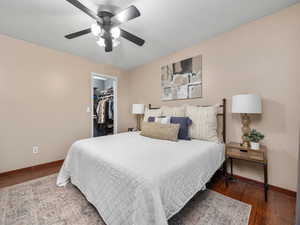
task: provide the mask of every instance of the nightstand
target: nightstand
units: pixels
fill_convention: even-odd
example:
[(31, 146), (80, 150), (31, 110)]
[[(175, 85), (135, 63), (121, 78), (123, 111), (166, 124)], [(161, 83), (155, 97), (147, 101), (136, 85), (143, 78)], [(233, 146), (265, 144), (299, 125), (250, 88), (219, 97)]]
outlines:
[[(259, 150), (253, 150), (250, 148), (246, 148), (242, 146), (239, 143), (231, 142), (228, 144), (226, 144), (226, 166), (228, 161), (230, 161), (231, 178), (232, 176), (233, 178), (233, 159), (238, 160), (242, 160), (255, 163), (260, 165), (263, 167), (264, 171), (264, 187), (265, 201), (267, 201), (268, 197), (267, 193), (268, 189), (268, 164), (267, 157), (266, 152), (267, 154), (267, 149), (265, 146), (261, 146)], [(227, 173), (227, 169), (225, 169), (226, 180), (226, 184), (228, 178)]]

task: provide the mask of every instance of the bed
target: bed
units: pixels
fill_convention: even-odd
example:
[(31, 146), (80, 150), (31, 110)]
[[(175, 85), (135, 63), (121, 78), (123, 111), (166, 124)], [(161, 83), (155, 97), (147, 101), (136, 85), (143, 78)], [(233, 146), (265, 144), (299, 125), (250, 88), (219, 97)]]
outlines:
[(104, 221), (108, 225), (168, 225), (167, 220), (175, 214), (199, 191), (205, 188), (205, 185), (224, 162), (224, 144), (197, 140), (172, 142), (170, 141), (154, 139), (142, 136), (137, 132), (128, 132), (109, 136), (79, 140), (72, 145), (57, 178), (57, 186), (63, 186), (71, 181), (97, 209)]

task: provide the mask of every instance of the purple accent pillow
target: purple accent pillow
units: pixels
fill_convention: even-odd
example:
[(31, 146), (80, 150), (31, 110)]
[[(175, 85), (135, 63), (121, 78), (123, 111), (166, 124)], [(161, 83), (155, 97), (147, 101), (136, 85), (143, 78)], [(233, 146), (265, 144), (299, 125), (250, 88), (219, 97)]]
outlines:
[(155, 117), (148, 117), (148, 122), (155, 122)]
[(188, 129), (191, 124), (192, 124), (192, 120), (188, 117), (171, 117), (171, 123), (176, 124), (180, 124), (180, 127), (178, 135), (178, 139), (187, 140), (191, 140), (191, 139), (188, 134)]

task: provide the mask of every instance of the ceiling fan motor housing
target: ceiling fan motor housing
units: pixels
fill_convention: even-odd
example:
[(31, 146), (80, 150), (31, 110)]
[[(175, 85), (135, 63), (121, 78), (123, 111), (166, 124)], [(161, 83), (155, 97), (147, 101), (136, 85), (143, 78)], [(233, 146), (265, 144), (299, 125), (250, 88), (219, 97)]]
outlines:
[(110, 18), (114, 16), (114, 13), (113, 13), (109, 11), (100, 11), (99, 10), (98, 15), (100, 18), (109, 17)]
[(102, 28), (103, 30), (104, 28), (105, 32), (110, 32), (111, 26), (112, 26), (111, 19), (114, 15), (113, 13), (106, 11), (101, 11), (97, 13), (99, 14), (97, 15), (101, 18), (102, 18), (103, 23), (102, 24), (98, 22), (98, 23)]

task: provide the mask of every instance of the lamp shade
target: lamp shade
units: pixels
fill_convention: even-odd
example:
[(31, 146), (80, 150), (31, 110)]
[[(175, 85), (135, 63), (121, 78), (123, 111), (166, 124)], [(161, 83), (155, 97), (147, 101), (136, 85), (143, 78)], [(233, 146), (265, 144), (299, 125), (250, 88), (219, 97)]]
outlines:
[(133, 104), (132, 107), (132, 114), (144, 114), (144, 110), (145, 108), (144, 104)]
[(232, 97), (232, 113), (257, 114), (263, 113), (262, 112), (262, 105), (260, 96), (259, 96), (255, 94), (244, 94), (242, 95), (236, 95)]

